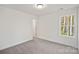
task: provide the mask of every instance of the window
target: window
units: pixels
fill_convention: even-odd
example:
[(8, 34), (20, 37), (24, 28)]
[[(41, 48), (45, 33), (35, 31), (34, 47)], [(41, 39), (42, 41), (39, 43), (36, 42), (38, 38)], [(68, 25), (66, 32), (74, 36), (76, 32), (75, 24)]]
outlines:
[(74, 16), (65, 16), (61, 17), (61, 35), (70, 36), (74, 36)]

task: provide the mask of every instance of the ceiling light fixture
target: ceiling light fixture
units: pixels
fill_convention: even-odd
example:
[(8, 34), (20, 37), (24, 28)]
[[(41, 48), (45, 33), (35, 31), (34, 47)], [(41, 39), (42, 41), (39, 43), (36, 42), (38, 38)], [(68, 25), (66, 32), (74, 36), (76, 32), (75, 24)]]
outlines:
[(41, 9), (45, 8), (46, 6), (46, 4), (36, 4), (35, 3), (34, 8)]

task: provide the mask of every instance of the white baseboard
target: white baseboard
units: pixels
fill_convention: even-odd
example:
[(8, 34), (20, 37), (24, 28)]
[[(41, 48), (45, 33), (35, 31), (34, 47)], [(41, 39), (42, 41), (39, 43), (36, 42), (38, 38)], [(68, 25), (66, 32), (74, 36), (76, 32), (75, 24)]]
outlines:
[(37, 38), (45, 40), (52, 42), (53, 42), (64, 45), (72, 47), (78, 49), (78, 47), (76, 47), (66, 44), (54, 41), (50, 39), (45, 37), (37, 36)]
[[(20, 41), (16, 43), (9, 45), (5, 46), (2, 48), (0, 48), (0, 50), (2, 50), (15, 46), (23, 43), (34, 39), (32, 37), (31, 39), (23, 41)], [(27, 39), (28, 39), (28, 38), (27, 37)]]

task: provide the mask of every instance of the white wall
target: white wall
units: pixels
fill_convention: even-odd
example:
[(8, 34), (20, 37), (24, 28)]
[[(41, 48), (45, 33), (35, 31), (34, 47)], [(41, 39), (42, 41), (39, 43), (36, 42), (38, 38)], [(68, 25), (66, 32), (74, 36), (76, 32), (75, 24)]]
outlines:
[[(76, 9), (68, 9), (66, 10), (60, 10), (50, 13), (52, 14), (48, 14), (41, 16), (40, 15), (38, 22), (39, 20), (37, 31), (38, 34), (36, 35), (40, 38), (54, 42), (55, 42), (67, 45), (74, 47), (78, 48), (77, 47), (77, 26), (76, 19), (77, 21), (76, 16)], [(66, 16), (67, 15), (74, 15), (75, 17), (75, 34), (74, 32), (75, 36), (76, 37), (71, 38), (73, 37), (68, 38), (70, 37), (66, 37), (60, 36), (59, 31), (59, 24), (60, 16)]]
[(79, 7), (78, 9), (78, 50), (79, 48)]
[(32, 18), (33, 20), (34, 16), (28, 14), (18, 11), (6, 8), (0, 7), (0, 50), (13, 46), (18, 44), (24, 42), (31, 40), (32, 40), (33, 34), (32, 36), (33, 32), (32, 23)]

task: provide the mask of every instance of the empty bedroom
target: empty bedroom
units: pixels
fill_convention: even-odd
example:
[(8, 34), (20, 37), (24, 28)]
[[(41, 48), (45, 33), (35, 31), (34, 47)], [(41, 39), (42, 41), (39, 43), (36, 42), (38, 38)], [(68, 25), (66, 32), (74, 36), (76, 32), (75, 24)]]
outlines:
[(79, 20), (79, 5), (77, 4), (0, 4), (0, 54), (77, 54), (79, 53), (78, 49), (79, 51), (79, 36), (78, 38), (79, 30), (79, 25), (78, 27), (79, 23), (78, 24)]

